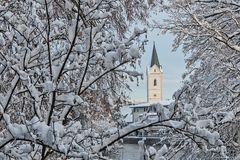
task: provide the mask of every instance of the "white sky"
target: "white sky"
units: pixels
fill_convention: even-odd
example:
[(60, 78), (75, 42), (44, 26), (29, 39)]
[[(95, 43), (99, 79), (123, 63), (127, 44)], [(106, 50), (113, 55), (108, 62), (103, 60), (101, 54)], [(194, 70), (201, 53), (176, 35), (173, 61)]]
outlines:
[(146, 71), (146, 67), (150, 67), (151, 56), (152, 54), (153, 43), (155, 40), (155, 44), (158, 55), (159, 61), (163, 68), (163, 100), (170, 99), (175, 91), (179, 88), (181, 87), (182, 75), (185, 70), (184, 63), (184, 55), (181, 51), (180, 48), (177, 52), (172, 52), (172, 50), (173, 36), (169, 34), (163, 35), (160, 33), (159, 35), (159, 30), (155, 30), (153, 31), (149, 31), (147, 36), (149, 41), (145, 49), (146, 51), (141, 60), (141, 68), (137, 69), (137, 71), (144, 73), (144, 79), (140, 82), (138, 87), (136, 82), (130, 84), (131, 88), (133, 91), (130, 95), (130, 96), (133, 100), (138, 101), (146, 102), (147, 100), (147, 88)]

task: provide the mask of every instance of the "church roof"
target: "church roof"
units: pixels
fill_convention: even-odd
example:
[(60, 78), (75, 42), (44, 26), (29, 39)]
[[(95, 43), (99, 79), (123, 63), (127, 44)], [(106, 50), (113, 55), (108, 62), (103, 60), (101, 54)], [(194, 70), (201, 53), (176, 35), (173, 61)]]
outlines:
[(152, 56), (151, 63), (150, 67), (152, 67), (155, 63), (160, 69), (160, 64), (158, 59), (157, 52), (155, 46), (155, 42), (153, 46)]

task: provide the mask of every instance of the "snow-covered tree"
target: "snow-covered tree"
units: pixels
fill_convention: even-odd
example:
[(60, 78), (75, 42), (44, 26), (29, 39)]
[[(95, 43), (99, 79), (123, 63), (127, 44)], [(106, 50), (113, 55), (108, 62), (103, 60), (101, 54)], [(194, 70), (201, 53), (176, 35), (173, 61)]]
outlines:
[[(184, 104), (188, 104), (192, 106), (194, 116), (192, 118), (200, 119), (204, 126), (202, 126), (219, 132), (225, 146), (227, 146), (229, 156), (234, 157), (239, 153), (239, 115), (240, 85), (239, 81), (240, 47), (239, 43), (240, 33), (240, 16), (239, 12), (240, 4), (239, 0), (179, 0), (175, 1), (170, 1), (163, 5), (164, 10), (169, 14), (169, 18), (165, 20), (163, 26), (156, 23), (156, 27), (163, 29), (163, 32), (169, 32), (175, 35), (175, 39), (173, 47), (175, 49), (181, 47), (186, 55), (186, 64), (187, 72), (182, 76), (185, 80), (182, 89), (183, 93), (178, 99)], [(211, 155), (211, 159), (218, 159), (219, 157), (213, 154)], [(193, 159), (194, 155), (191, 153)]]
[[(127, 87), (126, 80), (142, 76), (134, 70), (144, 48), (145, 40), (139, 37), (146, 33), (146, 29), (135, 28), (132, 32), (128, 32), (130, 24), (138, 20), (145, 22), (148, 17), (149, 10), (156, 6), (154, 1), (119, 0), (38, 0), (12, 1), (2, 0), (0, 4), (0, 106), (0, 159), (55, 159), (59, 158), (66, 159), (98, 159), (103, 156), (102, 152), (123, 137), (137, 130), (153, 126), (167, 127), (183, 135), (189, 140), (193, 140), (197, 146), (201, 142), (202, 146), (219, 146), (220, 151), (224, 153), (224, 148), (217, 132), (210, 131), (205, 128), (198, 128), (197, 122), (191, 120), (192, 115), (188, 111), (192, 105), (183, 105), (178, 98), (182, 95), (182, 91), (176, 92), (176, 101), (167, 108), (160, 105), (156, 105), (159, 117), (155, 119), (144, 118), (141, 122), (127, 126), (122, 125), (121, 117), (117, 111), (117, 104), (123, 100), (124, 93), (121, 92)], [(156, 153), (156, 158), (163, 157), (166, 153), (167, 149), (166, 145)]]

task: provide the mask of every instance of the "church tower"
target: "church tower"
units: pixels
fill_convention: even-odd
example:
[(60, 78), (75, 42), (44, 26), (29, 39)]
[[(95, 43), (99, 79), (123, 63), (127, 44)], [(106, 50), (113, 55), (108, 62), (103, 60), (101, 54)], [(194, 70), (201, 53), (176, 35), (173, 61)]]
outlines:
[(151, 63), (150, 68), (148, 71), (147, 76), (147, 98), (148, 102), (158, 102), (162, 100), (162, 67), (159, 62), (156, 49), (155, 47), (155, 43), (154, 42), (152, 53)]

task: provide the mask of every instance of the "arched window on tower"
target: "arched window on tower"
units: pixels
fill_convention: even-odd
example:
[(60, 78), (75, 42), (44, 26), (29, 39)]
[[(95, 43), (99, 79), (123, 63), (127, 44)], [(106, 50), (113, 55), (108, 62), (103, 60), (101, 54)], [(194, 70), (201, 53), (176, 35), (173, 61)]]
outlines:
[(157, 81), (158, 80), (154, 79), (154, 86), (157, 86)]

